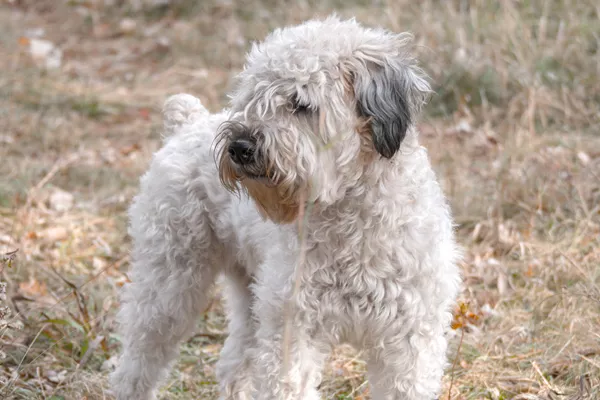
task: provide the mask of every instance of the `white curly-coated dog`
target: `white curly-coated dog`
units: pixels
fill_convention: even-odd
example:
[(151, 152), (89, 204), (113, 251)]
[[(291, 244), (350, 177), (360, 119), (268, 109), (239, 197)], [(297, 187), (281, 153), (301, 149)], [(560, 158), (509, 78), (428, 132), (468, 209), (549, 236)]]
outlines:
[(423, 147), (419, 145), (414, 122), (431, 89), (411, 52), (412, 36), (363, 27), (355, 21), (331, 17), (277, 30), (252, 48), (229, 108), (212, 116), (195, 97), (185, 94), (172, 95), (164, 104), (165, 144), (155, 155), (130, 210), (130, 234), (133, 239), (131, 282), (125, 287), (119, 316), (124, 350), (118, 367), (112, 376), (112, 387), (117, 399), (150, 399), (178, 353), (178, 343), (194, 330), (196, 319), (208, 305), (210, 290), (217, 276), (224, 274), (230, 331), (216, 369), (222, 399), (318, 399), (322, 367), (333, 345), (348, 343), (364, 351), (372, 399), (432, 399), (439, 395), (442, 375), (447, 364), (447, 334), (460, 284), (457, 262), (461, 254), (455, 242), (450, 210)]

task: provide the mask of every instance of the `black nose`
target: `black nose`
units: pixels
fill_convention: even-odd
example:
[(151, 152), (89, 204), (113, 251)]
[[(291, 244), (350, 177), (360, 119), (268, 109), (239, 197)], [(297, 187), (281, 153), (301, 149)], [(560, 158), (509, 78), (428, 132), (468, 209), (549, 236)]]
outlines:
[(241, 165), (249, 164), (253, 161), (254, 149), (254, 142), (250, 140), (246, 139), (237, 139), (230, 143), (228, 150), (229, 155), (234, 162)]

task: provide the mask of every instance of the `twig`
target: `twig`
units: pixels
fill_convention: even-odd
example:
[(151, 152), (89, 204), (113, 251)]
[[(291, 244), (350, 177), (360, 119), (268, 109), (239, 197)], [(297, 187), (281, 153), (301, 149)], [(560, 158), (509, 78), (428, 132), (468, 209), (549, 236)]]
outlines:
[[(0, 393), (3, 393), (5, 389), (9, 389), (14, 383), (18, 377), (18, 373), (23, 361), (27, 355), (27, 354), (41, 333), (45, 328), (47, 324), (44, 324), (32, 342), (29, 346), (21, 362), (17, 368), (15, 372), (17, 374), (17, 378), (9, 380), (3, 387), (0, 387)], [(28, 365), (32, 365), (38, 359), (46, 354), (68, 337), (66, 333), (44, 350), (42, 351), (31, 360)], [(91, 322), (94, 322), (104, 317), (109, 313), (107, 312), (93, 319)]]
[(571, 265), (577, 269), (582, 276), (584, 278), (594, 287), (598, 290), (600, 290), (600, 289), (593, 279), (588, 276), (583, 268), (572, 258), (563, 251), (559, 249), (558, 248), (558, 253), (564, 257)]
[(83, 368), (90, 358), (93, 352), (99, 347), (100, 343), (104, 340), (104, 336), (98, 335), (97, 337), (92, 340), (89, 344), (88, 348), (84, 354), (79, 362), (79, 363), (76, 368), (79, 369)]
[(559, 395), (563, 395), (563, 393), (561, 393), (554, 388), (549, 382), (543, 374), (536, 361), (532, 361), (532, 365), (534, 369), (538, 374), (542, 380), (545, 386), (553, 393)]
[(60, 159), (55, 162), (51, 168), (46, 174), (34, 187), (30, 189), (27, 195), (27, 199), (25, 205), (25, 209), (29, 208), (29, 207), (33, 201), (34, 195), (54, 177), (58, 172), (79, 159), (81, 154), (75, 153), (64, 159)]
[[(106, 266), (97, 273), (92, 276), (82, 284), (73, 288), (78, 291), (93, 281), (109, 269), (113, 268), (117, 268), (129, 259), (129, 255), (126, 255), (121, 258), (115, 262)], [(51, 311), (56, 307), (62, 304), (71, 297), (75, 297), (75, 300), (79, 300), (78, 299), (74, 292), (71, 292), (57, 299), (56, 303), (47, 308), (46, 307), (46, 311)], [(14, 317), (18, 317), (22, 314), (18, 311)], [(38, 320), (34, 321), (35, 323), (39, 322), (39, 318)], [(56, 273), (56, 270), (52, 270)], [(69, 282), (68, 284), (73, 285)]]
[(533, 361), (532, 364), (533, 367), (538, 374), (541, 378), (543, 382), (548, 388), (552, 389), (551, 385), (550, 384), (545, 377), (541, 371), (539, 367), (535, 361)]
[(189, 343), (195, 339), (198, 338), (207, 338), (213, 340), (223, 340), (226, 336), (226, 334), (218, 333), (199, 332), (192, 335), (187, 341), (187, 343)]
[(283, 346), (283, 374), (287, 375), (289, 366), (291, 334), (291, 323), (293, 316), (293, 309), (292, 311), (293, 302), (299, 290), (304, 263), (305, 252), (304, 245), (304, 225), (306, 197), (304, 193), (302, 192), (299, 197), (298, 224), (299, 246), (299, 254), (294, 279), (294, 284), (293, 291), (287, 303), (284, 317), (285, 319), (285, 323), (282, 341)]
[[(368, 380), (364, 380), (361, 384), (354, 388), (353, 389), (348, 395), (348, 397), (350, 397), (352, 396), (362, 388), (366, 386), (369, 382)], [(360, 375), (356, 376), (359, 377), (360, 377)]]
[(6, 389), (10, 389), (19, 377), (19, 372), (24, 361), (29, 353), (29, 352), (41, 334), (46, 328), (47, 324), (44, 324), (40, 329), (36, 335), (27, 348), (21, 360), (16, 368), (15, 373), (15, 378), (11, 379), (1, 388), (0, 387), (0, 392), (2, 392)]
[(600, 364), (593, 360), (583, 355), (580, 355), (581, 358), (589, 363), (595, 367), (600, 370)]
[(464, 328), (462, 328), (461, 331), (461, 335), (454, 362), (453, 363), (451, 371), (451, 380), (449, 389), (448, 394), (448, 400), (451, 400), (452, 388), (453, 388), (454, 380), (454, 371), (458, 361), (464, 337)]

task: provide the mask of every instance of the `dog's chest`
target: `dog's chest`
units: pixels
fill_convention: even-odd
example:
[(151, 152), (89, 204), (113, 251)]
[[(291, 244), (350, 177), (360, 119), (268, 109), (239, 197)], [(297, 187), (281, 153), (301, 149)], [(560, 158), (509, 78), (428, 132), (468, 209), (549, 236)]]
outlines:
[(355, 215), (346, 214), (341, 219), (347, 223), (330, 223), (325, 227), (315, 230), (312, 234), (306, 256), (306, 271), (304, 284), (302, 290), (307, 305), (308, 317), (316, 321), (322, 328), (340, 338), (349, 336), (347, 332), (368, 334), (368, 330), (375, 329), (397, 320), (413, 304), (418, 292), (419, 283), (414, 274), (415, 262), (406, 255), (401, 238), (404, 227), (396, 227), (395, 232), (391, 232), (383, 220), (375, 218), (370, 219)]

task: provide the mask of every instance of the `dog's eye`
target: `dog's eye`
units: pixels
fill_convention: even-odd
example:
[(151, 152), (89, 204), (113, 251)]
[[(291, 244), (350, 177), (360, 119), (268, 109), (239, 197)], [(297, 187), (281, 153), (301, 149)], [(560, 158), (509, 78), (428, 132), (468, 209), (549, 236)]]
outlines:
[(304, 113), (308, 112), (310, 109), (310, 105), (303, 103), (298, 97), (294, 97), (292, 101), (291, 102), (290, 107), (291, 111), (293, 114)]

